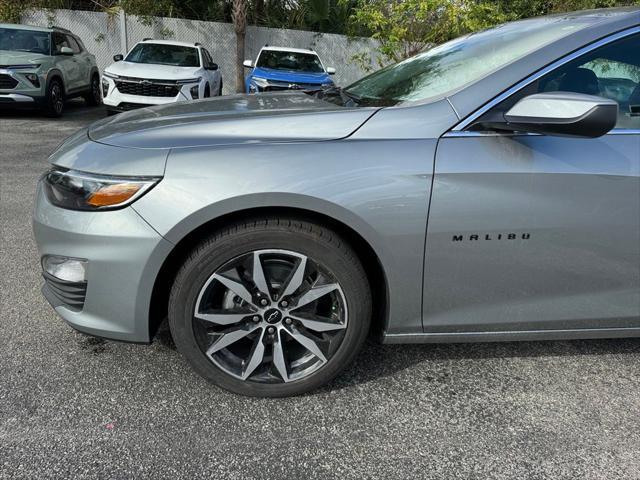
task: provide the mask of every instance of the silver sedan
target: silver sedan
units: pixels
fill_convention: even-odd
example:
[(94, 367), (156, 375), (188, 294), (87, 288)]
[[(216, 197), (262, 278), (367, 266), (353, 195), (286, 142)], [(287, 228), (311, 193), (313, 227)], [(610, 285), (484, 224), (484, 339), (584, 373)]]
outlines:
[(303, 393), (327, 383), (352, 361), (369, 333), (388, 343), (489, 341), (640, 336), (640, 11), (636, 8), (585, 12), (520, 21), (462, 37), (385, 68), (345, 88), (220, 98), (139, 110), (100, 121), (72, 136), (50, 156), (51, 168), (38, 184), (34, 224), (45, 280), (43, 292), (58, 314), (79, 331), (118, 340), (148, 343), (166, 317), (178, 349), (200, 374), (223, 388), (246, 395), (283, 396)]

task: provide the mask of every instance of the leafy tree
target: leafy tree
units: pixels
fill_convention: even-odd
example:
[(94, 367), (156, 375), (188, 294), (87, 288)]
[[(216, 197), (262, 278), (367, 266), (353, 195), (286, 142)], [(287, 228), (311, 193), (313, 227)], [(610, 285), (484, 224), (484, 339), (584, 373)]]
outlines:
[[(480, 30), (511, 20), (553, 13), (608, 7), (640, 4), (640, 0), (359, 0), (349, 18), (348, 32), (352, 35), (373, 37), (380, 41), (379, 51), (384, 62), (395, 62), (413, 55), (428, 46), (440, 43), (463, 34)], [(365, 65), (369, 62), (367, 56), (360, 55), (358, 60)]]
[(350, 25), (352, 34), (369, 34), (381, 42), (380, 51), (387, 60), (398, 61), (413, 55), (429, 45), (440, 43), (461, 34), (486, 28), (514, 17), (501, 11), (498, 3), (491, 1), (456, 0), (362, 0), (352, 12)]

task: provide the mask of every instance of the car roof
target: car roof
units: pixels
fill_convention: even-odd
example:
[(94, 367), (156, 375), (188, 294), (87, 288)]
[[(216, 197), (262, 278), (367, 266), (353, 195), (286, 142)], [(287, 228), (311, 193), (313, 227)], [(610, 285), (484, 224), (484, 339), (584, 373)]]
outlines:
[(304, 53), (317, 55), (317, 54), (314, 50), (308, 49), (292, 48), (286, 47), (270, 46), (266, 45), (260, 50), (275, 51), (291, 52), (300, 53)]
[(54, 27), (42, 27), (29, 25), (17, 24), (8, 24), (0, 23), (0, 28), (14, 29), (19, 30), (27, 30), (43, 32), (62, 31), (64, 30)]
[(138, 43), (153, 44), (160, 44), (169, 45), (182, 46), (196, 48), (200, 46), (200, 44), (193, 42), (186, 42), (170, 40), (161, 40), (149, 39), (145, 39)]

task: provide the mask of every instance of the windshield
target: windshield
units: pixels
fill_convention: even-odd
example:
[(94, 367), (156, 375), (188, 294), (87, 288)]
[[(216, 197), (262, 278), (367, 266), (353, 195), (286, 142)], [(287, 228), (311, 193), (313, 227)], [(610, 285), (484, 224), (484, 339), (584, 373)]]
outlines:
[(269, 50), (263, 50), (259, 56), (256, 65), (259, 68), (266, 68), (278, 70), (297, 71), (301, 71), (313, 73), (320, 73), (325, 71), (317, 55), (309, 53), (293, 52)]
[(30, 30), (11, 29), (5, 28), (0, 28), (0, 50), (30, 52), (48, 55), (50, 54), (50, 33)]
[(400, 103), (442, 98), (447, 94), (476, 81), (498, 69), (553, 41), (570, 34), (592, 23), (593, 18), (572, 18), (570, 22), (564, 17), (548, 17), (505, 24), (492, 29), (462, 37), (433, 48), (399, 63), (384, 68), (356, 82), (344, 90), (352, 97), (360, 99), (359, 104), (388, 106)]
[(125, 60), (129, 62), (147, 64), (168, 65), (182, 67), (199, 67), (200, 65), (198, 52), (197, 48), (175, 45), (147, 43), (140, 43), (134, 47)]

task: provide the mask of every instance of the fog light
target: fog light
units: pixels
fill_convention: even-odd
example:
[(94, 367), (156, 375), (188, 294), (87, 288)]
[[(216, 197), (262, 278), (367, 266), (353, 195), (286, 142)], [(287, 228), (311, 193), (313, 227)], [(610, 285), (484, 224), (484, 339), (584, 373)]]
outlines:
[(25, 75), (25, 77), (36, 87), (40, 87), (40, 84), (39, 79), (37, 75), (32, 73), (30, 73)]
[(190, 92), (193, 100), (194, 99), (198, 99), (199, 97), (199, 86), (193, 86), (195, 87), (191, 87)]
[(42, 259), (42, 267), (45, 272), (63, 281), (77, 283), (86, 282), (86, 270), (87, 260), (54, 255), (45, 255)]
[(106, 97), (108, 94), (109, 88), (109, 84), (107, 80), (103, 79), (102, 78), (102, 83), (103, 97)]

